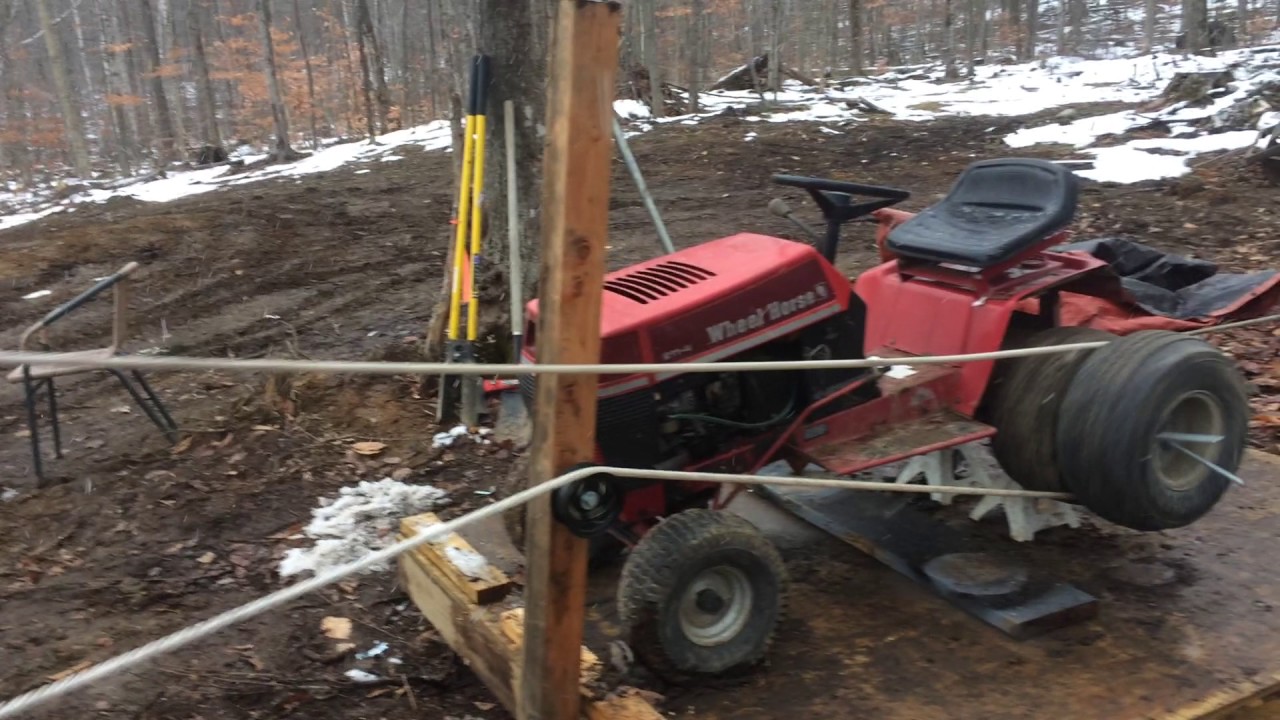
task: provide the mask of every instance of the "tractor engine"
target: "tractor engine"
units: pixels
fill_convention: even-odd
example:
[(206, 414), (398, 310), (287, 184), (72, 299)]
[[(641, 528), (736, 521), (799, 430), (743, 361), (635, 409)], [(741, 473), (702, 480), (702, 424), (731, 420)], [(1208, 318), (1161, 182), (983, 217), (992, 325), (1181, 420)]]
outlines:
[[(861, 357), (864, 309), (847, 281), (809, 245), (762, 235), (742, 234), (716, 240), (609, 274), (603, 284), (601, 331), (603, 364), (670, 363), (669, 373), (601, 375), (597, 413), (597, 443), (600, 460), (610, 465), (653, 468), (679, 468), (702, 462), (783, 428), (807, 406), (865, 371), (769, 371), (681, 373), (680, 363), (774, 361)], [(537, 362), (537, 300), (528, 304), (522, 363)], [(525, 399), (532, 406), (537, 378), (528, 375), (520, 381)]]

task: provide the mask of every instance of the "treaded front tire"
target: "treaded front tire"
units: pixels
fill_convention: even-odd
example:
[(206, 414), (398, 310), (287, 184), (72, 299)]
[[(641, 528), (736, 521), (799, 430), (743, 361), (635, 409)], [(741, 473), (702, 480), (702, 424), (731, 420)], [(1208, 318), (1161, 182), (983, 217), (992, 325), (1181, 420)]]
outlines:
[(722, 511), (692, 509), (670, 516), (644, 536), (627, 558), (617, 590), (618, 610), (636, 656), (651, 670), (668, 681), (679, 682), (709, 676), (731, 676), (748, 670), (764, 660), (784, 613), (788, 580), (783, 562), (775, 546), (745, 519)]
[(1119, 339), (1093, 353), (1077, 373), (1060, 407), (1057, 451), (1067, 488), (1081, 504), (1108, 521), (1137, 530), (1152, 531), (1182, 527), (1199, 519), (1215, 506), (1231, 481), (1156, 436), (1168, 432), (1221, 436), (1218, 442), (1180, 442), (1182, 446), (1233, 474), (1240, 464), (1246, 444), (1249, 412), (1244, 380), (1232, 362), (1216, 348), (1194, 337), (1166, 331), (1142, 331)]
[[(1094, 351), (1080, 350), (1004, 360), (997, 365), (990, 415), (991, 423), (998, 431), (992, 440), (992, 451), (1002, 469), (1023, 488), (1051, 492), (1065, 492), (1057, 456), (1057, 431), (1059, 410), (1066, 392), (1078, 370)], [(1115, 340), (1116, 336), (1105, 331), (1082, 327), (1054, 327), (1034, 334), (1026, 348)]]

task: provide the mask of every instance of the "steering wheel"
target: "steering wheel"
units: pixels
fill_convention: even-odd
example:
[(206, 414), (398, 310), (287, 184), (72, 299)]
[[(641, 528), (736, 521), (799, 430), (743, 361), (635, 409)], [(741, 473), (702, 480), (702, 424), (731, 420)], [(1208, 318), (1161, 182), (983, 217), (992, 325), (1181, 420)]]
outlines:
[[(806, 190), (821, 210), (828, 224), (841, 224), (903, 201), (910, 197), (910, 191), (889, 187), (869, 185), (821, 178), (787, 175), (774, 175), (772, 179), (774, 183)], [(854, 203), (853, 199), (857, 194), (877, 199), (869, 202)]]
[[(865, 217), (876, 211), (899, 203), (909, 198), (911, 193), (901, 189), (818, 178), (787, 175), (773, 175), (772, 180), (777, 184), (805, 189), (820, 209), (826, 222), (826, 233), (825, 238), (815, 240), (822, 255), (829, 261), (834, 262), (842, 224)], [(856, 195), (875, 198), (869, 201), (853, 202)]]

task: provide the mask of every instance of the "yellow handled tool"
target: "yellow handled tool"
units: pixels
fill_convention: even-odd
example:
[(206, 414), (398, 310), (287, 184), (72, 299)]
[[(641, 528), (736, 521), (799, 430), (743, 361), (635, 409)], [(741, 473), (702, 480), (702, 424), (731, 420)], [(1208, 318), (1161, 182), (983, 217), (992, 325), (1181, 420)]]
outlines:
[[(474, 342), (478, 339), (479, 319), (479, 290), (476, 276), (483, 232), (482, 200), (485, 156), (487, 90), (489, 83), (489, 57), (482, 55), (473, 57), (457, 212), (448, 317), (446, 363), (475, 363)], [(443, 423), (455, 419), (455, 408), (460, 392), (462, 403), (462, 421), (469, 425), (477, 424), (482, 391), (472, 377), (461, 378), (447, 375), (440, 382), (438, 419)], [(467, 319), (464, 340), (462, 324), (465, 305)]]

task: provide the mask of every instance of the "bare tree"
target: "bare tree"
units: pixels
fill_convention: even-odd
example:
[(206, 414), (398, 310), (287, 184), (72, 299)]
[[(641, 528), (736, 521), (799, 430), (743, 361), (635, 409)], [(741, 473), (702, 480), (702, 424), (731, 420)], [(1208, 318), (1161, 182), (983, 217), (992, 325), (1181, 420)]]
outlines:
[(316, 104), (315, 81), (303, 18), (299, 0), (293, 0), (294, 18), (298, 36), (300, 48), (304, 61), (307, 80), (309, 117), (310, 131), (313, 149), (319, 149), (316, 116)]
[(849, 0), (850, 51), (851, 69), (854, 75), (861, 75), (865, 73), (864, 64), (863, 37), (864, 33), (863, 22), (863, 0)]
[(188, 12), (189, 35), (192, 46), (192, 60), (196, 78), (197, 97), (202, 139), (205, 144), (217, 147), (223, 146), (216, 110), (217, 100), (210, 74), (204, 40), (203, 15), (201, 6), (193, 3)]
[(73, 165), (80, 178), (89, 179), (92, 173), (87, 145), (80, 108), (75, 96), (60, 38), (55, 34), (48, 0), (37, 0), (36, 5), (40, 25), (49, 59), (51, 72), (62, 113), (64, 127)]
[(277, 160), (287, 160), (297, 156), (291, 146), (289, 135), (289, 122), (281, 91), (276, 61), (274, 40), (272, 36), (271, 0), (258, 0), (259, 10), (259, 22), (262, 34), (265, 60), (264, 66), (275, 134), (272, 153)]
[(163, 68), (159, 50), (159, 43), (152, 5), (152, 0), (139, 0), (137, 4), (142, 14), (142, 26), (150, 79), (152, 100), (155, 107), (155, 120), (157, 128), (160, 159), (162, 163), (172, 162), (177, 159), (177, 136), (174, 128), (173, 117), (165, 90), (163, 78)]

